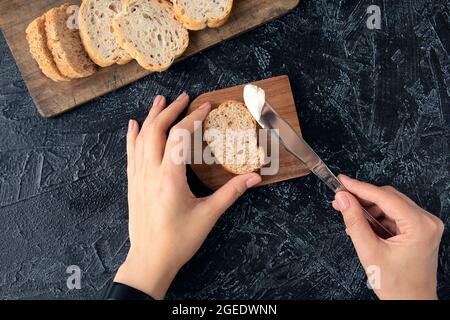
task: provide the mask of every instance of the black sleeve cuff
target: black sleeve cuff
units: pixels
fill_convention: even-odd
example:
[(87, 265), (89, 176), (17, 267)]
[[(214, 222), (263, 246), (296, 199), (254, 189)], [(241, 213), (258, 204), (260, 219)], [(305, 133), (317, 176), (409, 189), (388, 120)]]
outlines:
[(155, 300), (150, 296), (141, 291), (121, 283), (112, 282), (112, 283), (106, 292), (105, 297), (104, 295), (104, 300), (145, 300), (150, 301)]

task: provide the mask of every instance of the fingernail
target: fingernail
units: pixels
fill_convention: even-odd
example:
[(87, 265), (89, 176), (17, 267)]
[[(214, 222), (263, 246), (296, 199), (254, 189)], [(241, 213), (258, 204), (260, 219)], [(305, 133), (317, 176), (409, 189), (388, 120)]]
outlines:
[(338, 207), (341, 212), (346, 210), (350, 205), (350, 202), (346, 194), (341, 192), (338, 192), (335, 197), (335, 199), (337, 202)]
[(336, 202), (336, 200), (333, 200), (331, 203), (332, 207), (334, 208), (338, 206)]
[(262, 178), (258, 175), (259, 176), (254, 176), (248, 180), (247, 180), (246, 184), (247, 188), (251, 188), (255, 186), (261, 182), (262, 180)]
[(160, 104), (162, 97), (163, 96), (159, 95), (155, 97), (153, 104), (153, 106), (156, 106)]
[(349, 177), (347, 175), (343, 174), (339, 174), (338, 177), (339, 179), (343, 179), (341, 178), (345, 179), (349, 179)]
[(198, 110), (202, 110), (207, 108), (211, 106), (210, 105), (208, 102), (203, 104), (198, 108)]
[(128, 127), (128, 131), (131, 131), (133, 129), (134, 125), (134, 120), (129, 120)]
[(179, 101), (183, 99), (187, 96), (187, 93), (185, 92), (184, 91), (181, 95), (180, 94), (176, 100), (177, 101)]

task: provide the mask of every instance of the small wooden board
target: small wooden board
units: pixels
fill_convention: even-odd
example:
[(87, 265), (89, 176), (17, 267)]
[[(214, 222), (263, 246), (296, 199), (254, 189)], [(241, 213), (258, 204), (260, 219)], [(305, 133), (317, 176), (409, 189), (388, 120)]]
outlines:
[[(40, 114), (45, 117), (50, 117), (58, 115), (95, 98), (110, 92), (128, 84), (149, 74), (150, 72), (142, 68), (134, 61), (124, 66), (115, 65), (110, 67), (101, 69), (98, 73), (88, 78), (60, 83), (56, 83), (48, 79), (42, 74), (30, 55), (25, 35), (25, 29), (32, 20), (41, 15), (51, 8), (69, 2), (79, 5), (81, 0), (1, 0), (0, 5), (0, 26), (12, 52), (26, 84)], [(223, 26), (217, 29), (207, 29), (197, 32), (190, 32), (190, 46), (181, 59), (183, 59), (254, 28), (287, 13), (298, 5), (299, 0), (235, 0), (233, 11), (229, 21)]]
[[(300, 125), (288, 76), (280, 76), (264, 80), (253, 82), (257, 85), (264, 89), (266, 93), (266, 98), (279, 114), (301, 135)], [(265, 185), (307, 175), (310, 172), (305, 165), (288, 153), (282, 145), (280, 145), (279, 154), (279, 172), (275, 175), (265, 175), (260, 185)], [(193, 171), (205, 186), (213, 190), (217, 189), (231, 179), (234, 175), (224, 170), (222, 166), (217, 164), (208, 165), (206, 164), (191, 164)], [(232, 100), (243, 101), (243, 89), (244, 85), (237, 86), (216, 91), (203, 94), (194, 100), (191, 104), (188, 110), (188, 114), (193, 111), (205, 102), (210, 102), (213, 108), (217, 108), (221, 103), (227, 100)], [(203, 149), (207, 146), (204, 142)]]

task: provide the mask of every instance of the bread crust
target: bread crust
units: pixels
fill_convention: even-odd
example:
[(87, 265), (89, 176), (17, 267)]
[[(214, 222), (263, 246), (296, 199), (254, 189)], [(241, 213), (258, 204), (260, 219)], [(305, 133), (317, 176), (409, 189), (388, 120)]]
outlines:
[(47, 38), (45, 28), (45, 17), (44, 15), (37, 18), (31, 22), (28, 26), (26, 30), (26, 37), (30, 48), (30, 52), (34, 59), (37, 63), (43, 74), (49, 78), (54, 81), (69, 81), (70, 79), (61, 74), (55, 63), (51, 52), (47, 45)]
[(119, 64), (125, 64), (131, 61), (132, 57), (124, 50), (120, 48), (108, 59), (105, 59), (99, 55), (96, 51), (88, 34), (88, 26), (83, 16), (87, 15), (90, 9), (89, 5), (92, 0), (83, 0), (79, 12), (79, 25), (80, 37), (82, 41), (84, 47), (89, 56), (94, 63), (102, 67), (107, 67), (112, 65), (116, 63)]
[(123, 49), (121, 49), (123, 53), (124, 54), (121, 54), (116, 62), (119, 65), (123, 65), (127, 64), (133, 60), (133, 59), (130, 54)]
[(224, 12), (224, 15), (218, 18), (209, 18), (201, 20), (198, 20), (191, 18), (185, 14), (183, 8), (178, 4), (177, 0), (172, 0), (173, 8), (175, 15), (180, 22), (189, 30), (198, 31), (206, 28), (207, 27), (213, 28), (217, 28), (225, 24), (229, 18), (231, 14), (233, 5), (233, 0), (228, 0), (228, 5)]
[[(148, 63), (148, 62), (132, 44), (127, 41), (127, 36), (119, 25), (119, 21), (121, 17), (127, 14), (127, 10), (132, 4), (140, 0), (124, 0), (123, 4), (124, 6), (122, 13), (118, 14), (113, 21), (113, 29), (120, 46), (128, 52), (132, 58), (136, 60), (139, 64), (139, 65), (148, 70), (154, 72), (162, 72), (167, 70), (172, 64), (158, 66), (153, 64)], [(185, 35), (182, 40), (183, 46), (180, 51), (174, 54), (174, 59), (180, 57), (186, 50), (189, 45), (189, 35), (186, 29)], [(173, 8), (171, 2), (164, 0), (158, 0), (158, 2), (163, 3)]]
[[(66, 10), (73, 4), (66, 3), (59, 7), (50, 9), (45, 15), (46, 25), (47, 43), (49, 48), (52, 53), (55, 62), (60, 72), (65, 76), (73, 79), (86, 77), (95, 73), (96, 69), (95, 64), (90, 59), (88, 55), (84, 50), (78, 31), (69, 30), (66, 25), (61, 31), (58, 22), (61, 14), (66, 15)], [(80, 66), (73, 60), (75, 59), (73, 52), (74, 48), (71, 48), (71, 52), (67, 52), (62, 43), (61, 39), (67, 36), (66, 32), (73, 32), (76, 41), (75, 45), (79, 45), (80, 47), (79, 53), (82, 54), (86, 64)]]

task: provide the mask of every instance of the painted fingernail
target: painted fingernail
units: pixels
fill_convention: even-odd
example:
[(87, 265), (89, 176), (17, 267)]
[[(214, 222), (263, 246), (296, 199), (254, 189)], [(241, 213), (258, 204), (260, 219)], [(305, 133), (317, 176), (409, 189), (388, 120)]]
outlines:
[(338, 207), (341, 212), (346, 210), (350, 205), (350, 202), (347, 195), (345, 193), (339, 192), (338, 192), (335, 197), (335, 199), (337, 202)]
[(202, 104), (198, 109), (198, 110), (202, 110), (210, 107), (210, 103), (207, 102), (207, 103)]
[(248, 180), (247, 180), (246, 184), (247, 188), (251, 188), (255, 186), (261, 182), (262, 180), (262, 178), (258, 175), (259, 176), (254, 176)]
[(185, 92), (184, 91), (181, 95), (180, 94), (176, 100), (177, 101), (179, 101), (183, 99), (187, 96), (187, 93)]
[(160, 104), (162, 97), (163, 96), (159, 95), (155, 97), (153, 104), (153, 106), (156, 106)]

